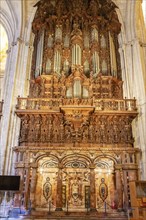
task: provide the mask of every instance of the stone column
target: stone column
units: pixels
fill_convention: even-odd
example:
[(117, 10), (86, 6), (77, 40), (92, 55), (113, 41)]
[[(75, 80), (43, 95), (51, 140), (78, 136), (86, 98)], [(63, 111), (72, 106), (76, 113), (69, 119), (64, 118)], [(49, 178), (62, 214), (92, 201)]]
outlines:
[(16, 192), (14, 198), (14, 202), (13, 206), (15, 207), (19, 207), (20, 208), (22, 204), (22, 200), (21, 202), (22, 198), (23, 189), (24, 175), (24, 168), (21, 164), (17, 163), (16, 167), (14, 168), (16, 168), (15, 173), (16, 171), (16, 175), (20, 176), (20, 183), (19, 192)]
[(123, 174), (124, 188), (123, 186), (124, 190), (124, 194), (123, 205), (123, 209), (126, 210), (129, 206), (129, 200), (128, 195), (129, 197), (128, 192), (128, 181), (127, 170), (123, 170)]
[(117, 197), (118, 203), (117, 206), (118, 204), (118, 209), (121, 210), (123, 209), (123, 185), (121, 177), (120, 168), (120, 167), (115, 170), (116, 180), (116, 185)]
[(35, 208), (35, 194), (37, 179), (37, 167), (33, 167), (31, 171), (32, 173), (31, 181), (30, 190), (30, 194), (31, 208), (32, 209), (34, 210)]
[(110, 184), (109, 191), (110, 195), (111, 203), (112, 208), (115, 208), (115, 200), (116, 202), (115, 195), (115, 189), (116, 191), (115, 184), (115, 174), (113, 170), (109, 176), (110, 176), (110, 177), (108, 181), (109, 181), (109, 186)]
[(60, 163), (58, 169), (57, 182), (56, 197), (56, 210), (54, 211), (62, 211), (62, 168), (63, 168), (61, 164)]
[(90, 211), (96, 211), (96, 195), (95, 180), (95, 165), (91, 164), (93, 165), (90, 165)]
[(24, 206), (27, 210), (29, 207), (27, 206), (29, 206), (30, 192), (29, 184), (30, 182), (30, 167), (29, 166), (25, 168), (26, 174), (25, 185), (24, 200)]

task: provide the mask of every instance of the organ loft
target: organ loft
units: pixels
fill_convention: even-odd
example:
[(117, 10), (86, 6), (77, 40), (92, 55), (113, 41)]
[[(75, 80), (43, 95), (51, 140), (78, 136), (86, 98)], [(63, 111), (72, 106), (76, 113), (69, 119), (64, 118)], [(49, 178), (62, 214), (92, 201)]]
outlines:
[(87, 207), (91, 211), (98, 210), (102, 210), (105, 202), (106, 202), (108, 209), (122, 210), (131, 206), (131, 202), (129, 186), (129, 182), (138, 179), (138, 156), (139, 149), (133, 147), (134, 139), (132, 133), (132, 122), (137, 115), (136, 100), (123, 98), (123, 84), (121, 72), (121, 62), (118, 36), (121, 30), (121, 26), (116, 11), (116, 5), (110, 0), (76, 0), (72, 1), (60, 0), (41, 0), (35, 5), (36, 9), (36, 13), (32, 25), (32, 30), (34, 39), (33, 54), (31, 62), (31, 73), (29, 93), (29, 97), (18, 97), (18, 102), (16, 108), (16, 113), (21, 121), (19, 140), (19, 146), (14, 147), (16, 158), (15, 169), (16, 167), (16, 174), (21, 176), (21, 185), (20, 194), (16, 195), (18, 203), (27, 208), (30, 201), (31, 207), (36, 210), (48, 210), (49, 204), (51, 204), (51, 209), (55, 211), (66, 210), (67, 206), (69, 210), (78, 211), (84, 211)]

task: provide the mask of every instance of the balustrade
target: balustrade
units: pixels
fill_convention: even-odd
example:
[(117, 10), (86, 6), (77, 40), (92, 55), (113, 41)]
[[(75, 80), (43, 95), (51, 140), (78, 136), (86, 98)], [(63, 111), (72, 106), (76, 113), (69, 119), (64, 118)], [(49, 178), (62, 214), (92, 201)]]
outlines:
[(95, 107), (96, 111), (135, 111), (137, 110), (136, 105), (136, 100), (134, 99), (96, 99), (92, 98), (88, 99), (79, 99), (77, 98), (67, 99), (49, 98), (51, 99), (43, 98), (22, 98), (18, 97), (18, 103), (16, 107), (17, 110), (49, 110), (52, 108), (58, 108), (62, 106), (91, 106)]
[(128, 99), (124, 98), (126, 99), (99, 99), (94, 101), (94, 105), (95, 105), (97, 112), (99, 109), (99, 111), (103, 110), (104, 111), (135, 111), (137, 110), (136, 105), (136, 100), (134, 99)]

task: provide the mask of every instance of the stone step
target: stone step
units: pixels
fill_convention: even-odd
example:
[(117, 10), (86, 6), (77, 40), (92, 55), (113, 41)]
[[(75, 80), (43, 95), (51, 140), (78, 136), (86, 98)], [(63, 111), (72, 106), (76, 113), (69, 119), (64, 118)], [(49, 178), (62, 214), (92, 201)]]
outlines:
[(46, 212), (42, 213), (42, 212), (33, 211), (31, 215), (25, 216), (23, 216), (23, 219), (27, 220), (32, 219), (39, 220), (43, 219), (43, 220), (47, 219), (54, 220), (102, 220), (100, 219), (107, 220), (128, 220), (127, 215), (126, 217), (125, 213), (119, 212), (112, 213), (108, 213), (90, 212), (86, 213), (86, 212), (71, 213), (59, 212), (54, 212), (50, 213)]
[(40, 217), (35, 216), (31, 217), (27, 218), (28, 217), (21, 218), (19, 219), (23, 219), (27, 220), (32, 219), (39, 220), (43, 219), (43, 220), (47, 219), (54, 220), (99, 220), (97, 219), (102, 220), (127, 220), (127, 218), (115, 217), (96, 217), (98, 216), (94, 217), (84, 217), (86, 216), (82, 217), (46, 217), (48, 218), (44, 217)]
[(45, 217), (41, 216), (39, 217), (35, 216), (31, 217), (33, 216), (29, 217), (20, 218), (23, 219), (28, 220), (32, 219), (37, 220), (43, 220), (41, 219), (46, 220), (48, 219), (53, 220), (128, 220), (128, 218), (126, 217), (119, 217), (103, 216), (102, 217), (100, 216), (101, 217), (97, 216), (96, 217), (94, 216), (95, 217), (91, 216), (84, 216), (80, 217), (82, 216), (78, 217), (80, 216), (72, 217), (74, 216), (70, 217), (69, 216), (65, 217), (60, 217), (62, 216), (58, 217), (60, 216), (53, 217), (49, 216), (51, 217)]

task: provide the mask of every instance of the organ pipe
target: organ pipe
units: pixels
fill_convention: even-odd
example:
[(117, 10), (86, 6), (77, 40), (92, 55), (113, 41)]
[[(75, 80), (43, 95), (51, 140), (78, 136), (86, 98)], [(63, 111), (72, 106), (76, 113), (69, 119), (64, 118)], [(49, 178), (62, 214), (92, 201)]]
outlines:
[(44, 39), (44, 29), (40, 37), (37, 47), (37, 53), (36, 62), (35, 77), (39, 76), (40, 74), (41, 76), (42, 71), (42, 67), (43, 53)]
[(117, 67), (116, 56), (115, 47), (112, 36), (111, 35), (109, 31), (109, 35), (110, 49), (110, 56), (111, 68), (111, 72), (112, 76), (118, 77), (117, 76)]

